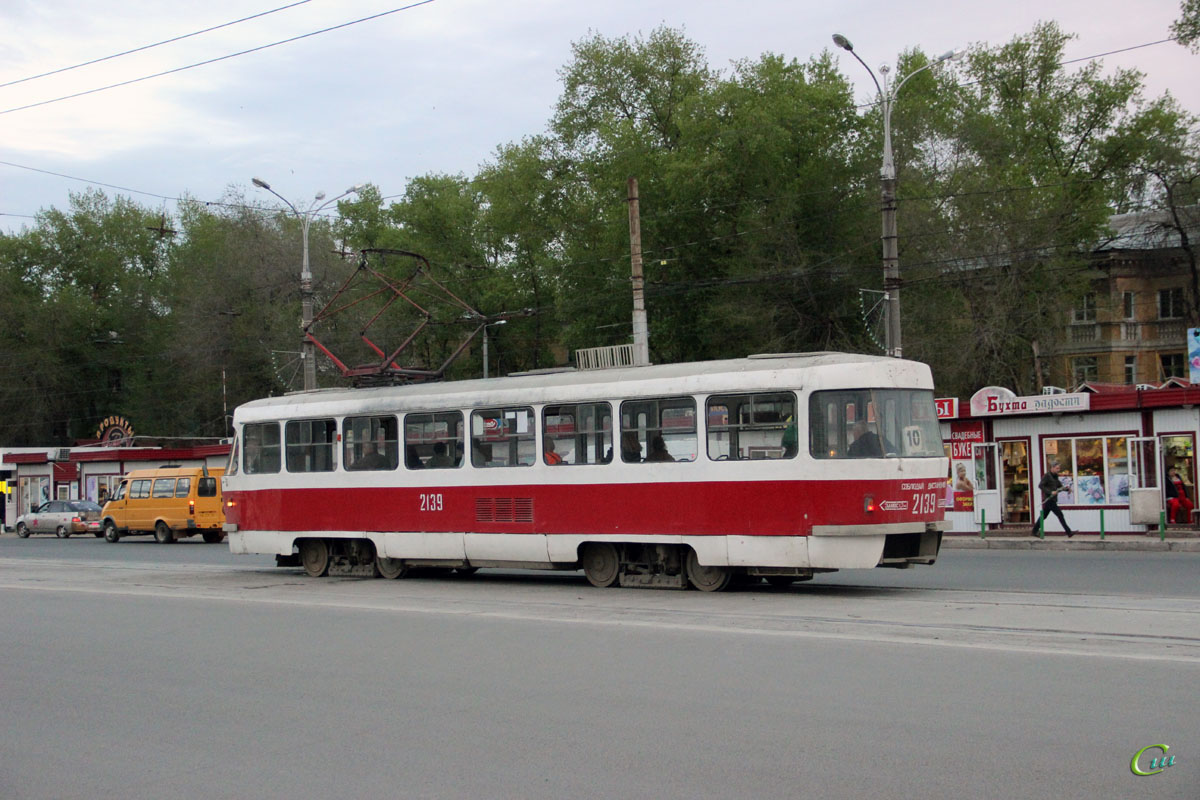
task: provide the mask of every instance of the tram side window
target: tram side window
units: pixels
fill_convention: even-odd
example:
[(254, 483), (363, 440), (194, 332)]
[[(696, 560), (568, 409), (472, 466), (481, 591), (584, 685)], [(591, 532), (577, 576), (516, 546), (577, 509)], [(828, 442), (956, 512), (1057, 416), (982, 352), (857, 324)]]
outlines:
[(335, 466), (334, 444), (337, 433), (336, 422), (332, 419), (290, 421), (285, 424), (286, 465), (288, 471), (297, 473), (334, 471)]
[(621, 460), (630, 463), (645, 462), (694, 461), (697, 453), (696, 417), (696, 403), (693, 397), (675, 397), (648, 400), (628, 401), (621, 404)]
[(882, 450), (875, 427), (875, 413), (869, 390), (855, 391), (836, 391), (814, 392), (810, 399), (810, 452), (814, 457), (830, 459), (883, 456)]
[(343, 423), (343, 464), (347, 470), (364, 471), (395, 470), (398, 464), (398, 424), (395, 416), (365, 416), (363, 417), (347, 417)]
[(576, 465), (608, 463), (612, 458), (612, 407), (606, 403), (557, 406), (548, 406), (543, 409), (543, 460), (548, 464)]
[(244, 453), (243, 468), (246, 474), (260, 474), (279, 473), (281, 466), (281, 453), (279, 423), (256, 423), (245, 425), (243, 429)]
[(942, 443), (931, 391), (908, 389), (856, 390), (814, 392), (810, 399), (810, 452), (815, 458), (831, 459), (850, 458), (943, 457)]
[(405, 464), (410, 469), (423, 469), (456, 468), (461, 466), (463, 458), (464, 428), (462, 411), (408, 414), (404, 417), (405, 436)]
[(795, 415), (796, 397), (790, 393), (727, 395), (709, 397), (707, 404), (707, 449), (709, 458), (715, 460), (778, 459), (795, 457), (797, 450), (797, 435)]
[(530, 466), (536, 461), (536, 436), (533, 410), (527, 407), (511, 407), (474, 410), (471, 416), (471, 446), (473, 467), (483, 467)]

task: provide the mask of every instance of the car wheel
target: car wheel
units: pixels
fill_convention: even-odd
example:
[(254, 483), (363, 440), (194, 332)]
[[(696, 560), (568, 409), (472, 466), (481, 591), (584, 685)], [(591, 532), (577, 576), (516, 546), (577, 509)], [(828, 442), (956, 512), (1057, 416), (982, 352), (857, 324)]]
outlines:
[(65, 526), (59, 525), (56, 529), (55, 534), (57, 538), (70, 538), (70, 533)]
[(107, 542), (114, 543), (118, 542), (120, 538), (120, 534), (114, 522), (108, 519), (104, 524), (104, 537)]
[(155, 527), (155, 538), (158, 543), (165, 544), (172, 543), (176, 540), (174, 533), (168, 525), (163, 521), (159, 521)]
[(25, 523), (21, 522), (22, 523), (18, 523), (16, 530), (17, 534), (20, 538), (28, 538), (30, 533)]

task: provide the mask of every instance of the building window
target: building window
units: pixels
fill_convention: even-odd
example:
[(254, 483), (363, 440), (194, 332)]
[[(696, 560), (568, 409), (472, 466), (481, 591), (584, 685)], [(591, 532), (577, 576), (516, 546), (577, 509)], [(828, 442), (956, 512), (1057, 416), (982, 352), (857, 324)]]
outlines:
[(1130, 291), (1122, 292), (1122, 311), (1124, 320), (1134, 320), (1136, 317), (1136, 303), (1135, 292)]
[(1158, 319), (1177, 319), (1185, 317), (1182, 287), (1158, 290)]
[(1181, 378), (1186, 376), (1186, 367), (1185, 358), (1183, 353), (1165, 353), (1160, 355), (1160, 366), (1162, 379), (1165, 379), (1174, 377)]
[(1137, 383), (1136, 376), (1136, 356), (1128, 355), (1124, 357), (1124, 383), (1131, 385)]
[(1086, 356), (1072, 359), (1071, 363), (1072, 367), (1073, 382), (1078, 385), (1084, 383), (1096, 381), (1098, 377), (1098, 360), (1096, 356)]
[(1094, 322), (1096, 319), (1096, 298), (1095, 293), (1089, 292), (1082, 297), (1078, 306), (1074, 309), (1073, 316), (1073, 321), (1079, 323)]

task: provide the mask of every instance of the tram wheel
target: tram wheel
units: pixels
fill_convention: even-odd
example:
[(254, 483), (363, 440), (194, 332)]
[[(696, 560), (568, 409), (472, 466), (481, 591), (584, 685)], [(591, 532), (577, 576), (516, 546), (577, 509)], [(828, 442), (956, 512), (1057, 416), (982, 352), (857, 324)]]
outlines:
[(620, 568), (618, 555), (616, 547), (609, 543), (589, 543), (583, 549), (580, 561), (588, 581), (594, 586), (604, 588), (614, 585), (619, 577)]
[(722, 591), (728, 587), (731, 581), (732, 573), (728, 567), (700, 565), (695, 550), (689, 550), (686, 562), (686, 571), (687, 577), (692, 586), (701, 591), (710, 592)]
[(768, 575), (765, 579), (770, 586), (777, 588), (784, 588), (793, 584), (796, 579), (794, 576), (784, 575)]
[(410, 568), (400, 559), (395, 559), (377, 556), (375, 560), (375, 570), (379, 577), (387, 579), (397, 579), (405, 576)]
[(299, 552), (301, 563), (306, 573), (312, 577), (320, 577), (327, 574), (330, 560), (329, 553), (329, 547), (324, 539), (303, 539), (299, 546)]

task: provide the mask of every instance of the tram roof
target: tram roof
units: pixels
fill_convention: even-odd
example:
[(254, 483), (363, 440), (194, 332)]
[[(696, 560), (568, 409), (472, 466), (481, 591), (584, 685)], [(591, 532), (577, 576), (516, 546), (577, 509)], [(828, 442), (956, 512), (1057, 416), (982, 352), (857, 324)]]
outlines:
[[(815, 352), (795, 354), (765, 354), (746, 358), (593, 370), (568, 369), (501, 377), (383, 387), (321, 389), (250, 401), (237, 409), (250, 418), (329, 413), (351, 402), (359, 412), (395, 407), (398, 403), (406, 408), (458, 407), (552, 402), (578, 402), (598, 397), (619, 395), (650, 396), (681, 393), (760, 390), (774, 388), (800, 388), (813, 383), (844, 388), (898, 386), (933, 389), (932, 378), (927, 364), (889, 357), (835, 352)], [(596, 391), (614, 384), (622, 384), (621, 390)], [(747, 380), (758, 375), (764, 380)]]

